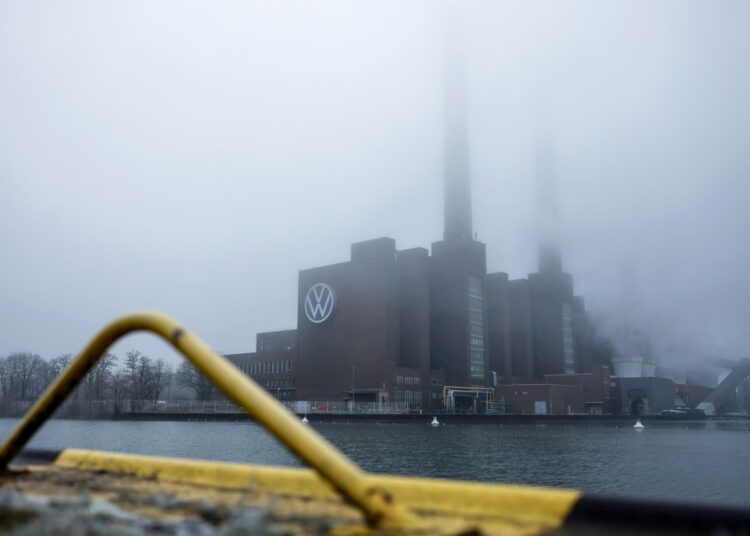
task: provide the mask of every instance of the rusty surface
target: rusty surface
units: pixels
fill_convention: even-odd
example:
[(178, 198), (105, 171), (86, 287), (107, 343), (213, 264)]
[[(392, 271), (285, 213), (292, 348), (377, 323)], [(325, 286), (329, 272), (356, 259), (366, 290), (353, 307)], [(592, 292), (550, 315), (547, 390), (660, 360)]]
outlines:
[[(212, 486), (160, 481), (125, 475), (69, 469), (50, 465), (36, 466), (4, 475), (0, 481), (0, 534), (70, 534), (114, 536), (136, 534), (171, 534), (185, 536), (259, 534), (387, 534), (389, 530), (372, 528), (359, 510), (338, 497), (326, 498), (321, 497), (309, 498), (250, 489), (226, 489)], [(458, 519), (422, 511), (418, 514), (434, 527), (464, 527), (453, 533), (466, 533), (467, 522), (472, 534), (530, 535), (543, 533), (538, 526), (484, 519)], [(406, 530), (397, 533), (425, 533)]]

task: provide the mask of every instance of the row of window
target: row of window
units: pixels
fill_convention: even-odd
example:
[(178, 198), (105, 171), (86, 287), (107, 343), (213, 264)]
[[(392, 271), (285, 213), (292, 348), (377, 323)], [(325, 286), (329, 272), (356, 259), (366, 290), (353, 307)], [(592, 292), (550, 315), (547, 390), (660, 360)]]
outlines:
[(294, 379), (276, 379), (272, 380), (265, 380), (257, 382), (264, 387), (268, 389), (285, 388), (293, 388), (295, 384)]
[(475, 277), (469, 277), (468, 285), (470, 328), (469, 338), (470, 352), (470, 376), (473, 378), (483, 378), (485, 374), (484, 351), (485, 344), (484, 335), (484, 321), (483, 314), (484, 308), (482, 279)]
[(472, 296), (483, 298), (483, 294), (482, 283), (481, 279), (476, 277), (469, 277), (469, 295)]
[(575, 350), (573, 342), (572, 309), (570, 304), (564, 301), (562, 311), (563, 343), (565, 370), (566, 373), (575, 373)]
[(290, 351), (294, 348), (294, 345), (288, 342), (281, 340), (270, 341), (264, 340), (259, 343), (258, 351), (261, 352)]
[(420, 384), (420, 377), (416, 376), (397, 376), (396, 381), (397, 384)]
[(261, 361), (248, 363), (239, 365), (240, 370), (246, 374), (253, 376), (257, 375), (272, 374), (277, 374), (291, 372), (293, 368), (293, 360), (275, 360), (273, 361)]
[(395, 402), (405, 402), (411, 404), (415, 407), (420, 407), (422, 402), (422, 395), (421, 391), (401, 391), (397, 390), (395, 393)]
[(483, 349), (484, 347), (484, 337), (472, 336), (470, 338), (470, 344), (472, 348), (476, 348)]
[(432, 378), (431, 381), (431, 385), (434, 386), (443, 386), (444, 384), (444, 380), (436, 378)]

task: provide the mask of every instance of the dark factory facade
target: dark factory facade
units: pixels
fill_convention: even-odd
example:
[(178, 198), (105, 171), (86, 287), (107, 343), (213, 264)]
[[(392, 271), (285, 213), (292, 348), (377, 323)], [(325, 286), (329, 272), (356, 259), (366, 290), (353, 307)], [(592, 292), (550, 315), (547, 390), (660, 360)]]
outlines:
[(563, 271), (560, 263), (540, 263), (540, 270), (525, 279), (511, 281), (506, 273), (487, 273), (485, 245), (471, 237), (472, 232), (450, 229), (447, 217), (444, 239), (432, 244), (431, 253), (422, 247), (398, 251), (394, 239), (380, 238), (353, 244), (349, 261), (299, 271), (297, 329), (257, 334), (255, 353), (227, 355), (237, 366), (282, 400), (310, 401), (381, 405), (395, 402), (411, 408), (441, 409), (444, 386), (466, 391), (472, 401), (471, 391), (513, 384), (544, 383), (545, 376), (589, 372), (599, 362), (582, 300), (574, 295), (572, 277)]
[[(574, 295), (572, 277), (564, 271), (555, 241), (545, 241), (540, 249), (539, 270), (526, 279), (510, 280), (507, 273), (487, 273), (486, 246), (475, 238), (472, 221), (468, 141), (461, 57), (451, 55), (446, 84), (444, 189), (444, 239), (432, 244), (430, 252), (422, 247), (398, 251), (394, 239), (382, 238), (352, 244), (349, 261), (299, 271), (296, 330), (258, 334), (255, 353), (227, 355), (236, 365), (281, 399), (346, 404), (372, 404), (399, 403), (412, 408), (441, 408), (445, 389), (464, 395), (458, 406), (470, 404), (475, 412), (482, 390), (512, 384), (543, 383), (546, 375), (585, 373), (604, 360), (597, 355), (582, 300)], [(548, 206), (555, 199), (552, 193), (544, 198)], [(550, 166), (542, 166), (542, 173), (551, 174)], [(542, 210), (552, 210), (540, 203)]]

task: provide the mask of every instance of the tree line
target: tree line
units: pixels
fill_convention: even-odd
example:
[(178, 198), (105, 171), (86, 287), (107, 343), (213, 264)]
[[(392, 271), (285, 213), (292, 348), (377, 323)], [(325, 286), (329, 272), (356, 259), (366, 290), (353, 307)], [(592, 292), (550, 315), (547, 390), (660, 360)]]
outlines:
[[(141, 410), (146, 402), (156, 404), (170, 386), (182, 387), (199, 400), (212, 400), (217, 393), (212, 384), (187, 361), (183, 361), (177, 369), (160, 358), (154, 359), (136, 350), (130, 350), (121, 362), (115, 354), (108, 353), (101, 357), (69, 397), (61, 411), (64, 416), (99, 416), (103, 413), (116, 413)], [(46, 360), (38, 354), (27, 352), (16, 352), (0, 358), (0, 416), (14, 416), (23, 413), (70, 364), (73, 358), (72, 354), (65, 354)]]

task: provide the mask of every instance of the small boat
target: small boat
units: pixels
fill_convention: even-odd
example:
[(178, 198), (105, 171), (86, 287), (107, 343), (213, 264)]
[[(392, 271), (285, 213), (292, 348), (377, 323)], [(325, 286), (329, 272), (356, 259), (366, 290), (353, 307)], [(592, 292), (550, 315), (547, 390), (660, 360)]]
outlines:
[(431, 426), (435, 427), (440, 426), (440, 424), (436, 416), (433, 416), (433, 418), (431, 422), (430, 423)]
[(302, 420), (301, 418), (301, 422), (305, 424), (309, 424), (309, 420), (308, 419), (306, 416), (303, 416)]
[(641, 430), (645, 428), (643, 424), (641, 422), (638, 418), (634, 426), (634, 429), (639, 430)]

